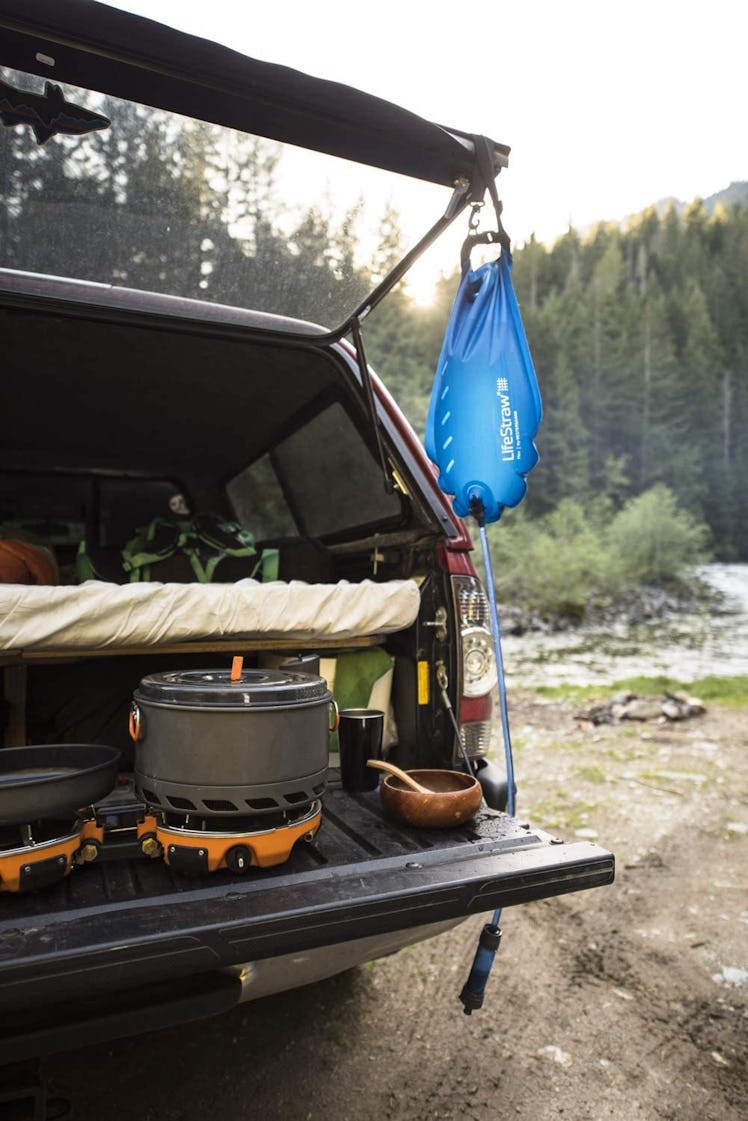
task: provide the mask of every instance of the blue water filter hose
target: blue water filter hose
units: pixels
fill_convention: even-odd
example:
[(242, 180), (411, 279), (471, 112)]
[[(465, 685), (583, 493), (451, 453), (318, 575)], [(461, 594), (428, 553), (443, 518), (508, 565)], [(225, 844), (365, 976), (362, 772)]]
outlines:
[[(507, 778), (507, 811), (514, 817), (516, 797), (500, 629), (486, 525), (498, 520), (505, 508), (518, 506), (526, 493), (527, 475), (539, 460), (534, 440), (543, 414), (540, 393), (512, 281), (512, 259), (507, 245), (498, 259), (471, 270), (466, 262), (446, 331), (433, 386), (426, 426), (426, 452), (439, 469), (439, 487), (453, 498), (454, 511), (462, 517), (472, 514), (478, 523), (484, 562), (497, 676)], [(483, 929), (470, 974), (460, 996), (466, 1015), (480, 1007), (500, 938), (500, 912), (499, 908)]]
[(506, 685), (499, 618), (495, 594), (495, 586), (489, 548), (485, 526), (479, 526), (488, 591), (489, 608), (493, 643), (497, 666), (498, 688), (502, 733), (504, 748), (507, 785), (507, 812), (514, 817), (516, 810), (516, 791), (506, 689)]
[[(516, 791), (503, 659), (500, 627), (489, 544), (480, 500), (474, 495), (472, 511), (478, 523), (485, 570), (493, 643), (497, 665), (498, 687), (507, 784), (507, 812), (514, 817), (516, 810)], [(490, 922), (483, 927), (469, 976), (460, 994), (464, 1012), (467, 1016), (482, 1007), (486, 987), (502, 935), (500, 927), (501, 909), (497, 907)]]

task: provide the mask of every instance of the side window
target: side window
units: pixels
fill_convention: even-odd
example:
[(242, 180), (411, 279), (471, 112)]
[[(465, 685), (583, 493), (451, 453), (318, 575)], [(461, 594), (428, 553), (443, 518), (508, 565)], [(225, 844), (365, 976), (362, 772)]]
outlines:
[(399, 495), (385, 493), (381, 467), (343, 406), (336, 402), (315, 415), (310, 421), (232, 479), (225, 488), (238, 521), (260, 539), (297, 536), (323, 538), (362, 529), (396, 523), (402, 518), (402, 501)]
[(272, 454), (275, 466), (304, 533), (311, 537), (321, 538), (365, 527), (396, 523), (403, 516), (400, 495), (385, 492), (381, 467), (343, 406), (336, 402), (320, 412), (305, 426), (277, 445)]
[(259, 540), (298, 535), (298, 530), (284, 497), (276, 474), (269, 457), (265, 455), (232, 479), (226, 487), (226, 492), (237, 519), (242, 526), (251, 531), (255, 538)]

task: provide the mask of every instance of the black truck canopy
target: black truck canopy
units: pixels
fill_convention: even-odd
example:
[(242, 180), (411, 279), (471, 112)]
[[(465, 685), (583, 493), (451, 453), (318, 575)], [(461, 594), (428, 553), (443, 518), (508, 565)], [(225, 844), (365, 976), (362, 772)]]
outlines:
[[(151, 106), (450, 187), (459, 179), (474, 179), (475, 151), (472, 136), (434, 124), (385, 100), (344, 85), (309, 76), (293, 69), (249, 58), (222, 45), (169, 28), (154, 21), (89, 0), (2, 0), (0, 7), (4, 63), (13, 68)], [(495, 172), (506, 166), (509, 148), (491, 141)]]

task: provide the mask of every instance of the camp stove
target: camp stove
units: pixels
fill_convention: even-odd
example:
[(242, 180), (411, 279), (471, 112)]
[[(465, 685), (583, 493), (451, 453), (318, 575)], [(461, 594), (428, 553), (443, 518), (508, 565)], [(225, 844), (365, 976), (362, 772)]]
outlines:
[(107, 746), (83, 744), (63, 744), (6, 748), (0, 754), (0, 892), (31, 892), (56, 883), (70, 873), (73, 865), (81, 859), (85, 818), (93, 813), (92, 804), (115, 785), (119, 752)]
[(312, 842), (321, 824), (321, 803), (316, 801), (302, 809), (271, 816), (266, 815), (235, 819), (200, 817), (189, 815), (164, 814), (156, 829), (156, 838), (162, 850), (164, 862), (179, 874), (197, 876), (222, 870), (243, 874), (252, 867), (267, 868), (288, 861), (296, 841)]
[(0, 826), (0, 892), (30, 892), (53, 886), (70, 873), (74, 867), (91, 863), (140, 857), (161, 857), (162, 851), (156, 836), (158, 822), (145, 805), (137, 799), (131, 783), (125, 782), (99, 803), (81, 810), (67, 820), (38, 820), (29, 824), (15, 823)]
[(132, 779), (117, 775), (118, 751), (95, 745), (45, 745), (5, 750), (0, 759), (0, 892), (30, 892), (53, 886), (69, 875), (75, 866), (115, 860), (143, 859), (161, 860), (179, 875), (200, 876), (220, 871), (242, 874), (253, 868), (269, 868), (287, 861), (297, 841), (312, 842), (322, 822), (320, 798), (273, 812), (208, 814), (168, 809), (151, 803)]
[(173, 812), (149, 805), (140, 798), (131, 780), (127, 779), (95, 807), (95, 815), (83, 824), (81, 849), (76, 862), (144, 857), (161, 860), (178, 874), (195, 877), (219, 871), (241, 874), (253, 867), (264, 868), (274, 866), (288, 859), (297, 840), (312, 841), (321, 824), (321, 804), (318, 800), (305, 807), (272, 815), (250, 815), (242, 817)]
[(53, 885), (69, 874), (75, 862), (75, 857), (81, 846), (81, 828), (78, 822), (47, 821), (21, 824), (13, 824), (0, 827), (0, 892), (29, 892)]

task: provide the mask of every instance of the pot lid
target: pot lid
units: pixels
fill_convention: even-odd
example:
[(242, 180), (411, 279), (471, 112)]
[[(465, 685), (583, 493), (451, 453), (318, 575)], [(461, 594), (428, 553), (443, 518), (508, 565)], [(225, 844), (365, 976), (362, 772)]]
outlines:
[(314, 675), (287, 670), (245, 669), (237, 680), (231, 680), (231, 671), (227, 668), (216, 669), (182, 670), (150, 674), (143, 678), (135, 694), (136, 699), (166, 705), (175, 705), (199, 708), (208, 707), (283, 707), (330, 699), (325, 679)]

